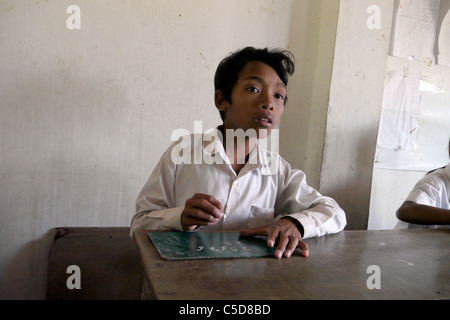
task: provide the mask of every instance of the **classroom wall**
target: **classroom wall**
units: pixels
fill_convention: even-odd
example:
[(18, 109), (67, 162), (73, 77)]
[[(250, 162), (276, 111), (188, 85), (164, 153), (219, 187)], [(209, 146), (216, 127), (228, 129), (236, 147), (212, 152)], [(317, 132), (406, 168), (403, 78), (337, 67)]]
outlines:
[(389, 48), (394, 0), (346, 0), (340, 2), (336, 44), (330, 89), (328, 112), (326, 125), (324, 151), (320, 177), (320, 192), (335, 198), (347, 214), (347, 229), (366, 229), (368, 224), (374, 158), (383, 94), (384, 79)]
[[(444, 156), (441, 163), (435, 165), (424, 162), (428, 167), (421, 169), (417, 168), (413, 169), (389, 168), (374, 167), (372, 185), (368, 225), (368, 229), (373, 230), (385, 230), (397, 228), (404, 228), (408, 225), (400, 222), (396, 217), (396, 212), (417, 182), (425, 176), (427, 172), (436, 168), (447, 164), (448, 144), (448, 135), (438, 130), (434, 141), (426, 141), (427, 144), (432, 144), (433, 148), (437, 150), (439, 149)], [(404, 74), (404, 76), (418, 76), (423, 81), (438, 88), (442, 92), (438, 93), (429, 93), (424, 99), (433, 96), (441, 96), (440, 100), (444, 102), (443, 106), (447, 106), (449, 111), (450, 72), (449, 66), (445, 65), (431, 64), (423, 60), (410, 61), (409, 59), (397, 57), (389, 56), (387, 62), (386, 73), (395, 72), (399, 72)], [(418, 148), (413, 152), (419, 159), (428, 158), (423, 156), (425, 146), (419, 144)], [(448, 118), (448, 110), (446, 114), (440, 114), (438, 108), (435, 108), (434, 113), (431, 118), (444, 119)], [(421, 120), (421, 135), (426, 134), (426, 120)], [(436, 121), (433, 125), (442, 130), (438, 125), (440, 121)], [(450, 132), (447, 128), (446, 132)]]
[[(326, 105), (335, 37), (338, 0), (264, 0), (188, 1), (166, 0), (145, 1), (83, 0), (69, 1), (43, 0), (27, 1), (1, 0), (0, 5), (0, 151), (0, 299), (41, 299), (45, 297), (46, 274), (48, 251), (53, 237), (52, 228), (64, 226), (128, 226), (134, 211), (134, 202), (138, 193), (170, 141), (171, 132), (179, 127), (193, 130), (194, 120), (203, 120), (203, 130), (220, 124), (220, 118), (213, 104), (213, 75), (218, 62), (229, 52), (246, 45), (290, 48), (296, 56), (298, 71), (291, 82), (300, 86), (300, 93), (293, 89), (286, 114), (291, 119), (281, 124), (290, 133), (282, 137), (281, 153), (294, 149), (287, 157), (295, 167), (305, 166), (317, 185), (319, 180), (321, 151), (326, 118)], [(68, 30), (66, 21), (72, 13), (65, 10), (74, 3), (81, 9), (80, 29)], [(314, 137), (314, 126), (318, 126), (323, 132)], [(289, 138), (291, 134), (298, 133), (295, 139)]]
[[(395, 1), (390, 51), (385, 72), (386, 77), (383, 101), (382, 116), (379, 129), (372, 184), (368, 230), (382, 230), (407, 227), (406, 223), (399, 221), (396, 217), (396, 212), (415, 185), (429, 171), (448, 164), (448, 141), (450, 133), (450, 73), (446, 42), (450, 39), (448, 35), (449, 25), (444, 23), (450, 18), (450, 0), (420, 1), (411, 6), (405, 6)], [(407, 89), (408, 99), (399, 99), (394, 105), (391, 101), (393, 91), (399, 98), (404, 94)], [(393, 90), (392, 79), (396, 79), (397, 87)], [(421, 26), (412, 32), (413, 26)], [(404, 119), (398, 121), (399, 116)], [(409, 28), (404, 26), (410, 24)]]
[(301, 168), (307, 175), (307, 182), (315, 188), (319, 188), (319, 183), (325, 135), (325, 130), (328, 108), (337, 28), (339, 13), (339, 1), (325, 0), (323, 1), (309, 1), (308, 10), (304, 9), (301, 1), (295, 1), (294, 5), (298, 8), (293, 11), (298, 13), (291, 26), (291, 38), (296, 40), (290, 42), (291, 50), (296, 53), (296, 72), (289, 84), (290, 88), (296, 88), (289, 91), (289, 101), (294, 100), (295, 104), (290, 102), (285, 110), (281, 123), (280, 138), (280, 152), (284, 158), (296, 168)]

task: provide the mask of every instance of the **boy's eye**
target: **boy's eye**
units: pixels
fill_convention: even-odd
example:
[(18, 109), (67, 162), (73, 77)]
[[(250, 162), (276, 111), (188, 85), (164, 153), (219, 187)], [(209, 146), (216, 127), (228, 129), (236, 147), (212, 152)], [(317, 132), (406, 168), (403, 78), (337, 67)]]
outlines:
[(275, 96), (277, 99), (284, 100), (284, 96), (281, 94), (276, 94)]
[(258, 88), (254, 87), (250, 87), (246, 89), (249, 91), (255, 93), (259, 92)]

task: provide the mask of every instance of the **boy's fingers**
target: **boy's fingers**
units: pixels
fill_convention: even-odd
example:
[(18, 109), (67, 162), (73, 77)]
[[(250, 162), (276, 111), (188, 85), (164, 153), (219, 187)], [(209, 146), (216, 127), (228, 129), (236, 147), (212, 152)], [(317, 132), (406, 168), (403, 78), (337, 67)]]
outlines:
[(301, 249), (302, 250), (302, 254), (304, 257), (308, 257), (309, 253), (309, 249), (308, 245), (304, 242), (300, 240), (298, 244), (297, 243), (297, 247)]
[(190, 214), (195, 215), (196, 215), (197, 210), (198, 211), (204, 212), (206, 214), (218, 219), (222, 217), (222, 213), (218, 208), (214, 206), (206, 200), (204, 199), (191, 199), (186, 202), (186, 208), (190, 208), (193, 213)]
[(222, 203), (213, 196), (209, 196), (206, 200), (207, 200), (213, 205), (221, 211), (223, 210), (223, 206)]
[(222, 212), (223, 208), (222, 204), (214, 197), (209, 195), (201, 194), (196, 194), (191, 201), (192, 201), (192, 206), (203, 210), (204, 211), (213, 215), (217, 218), (221, 218), (223, 214)]
[(280, 229), (278, 225), (271, 225), (269, 229), (267, 243), (269, 247), (274, 247), (277, 239), (279, 237), (279, 233)]
[(279, 259), (282, 258), (284, 251), (285, 253), (286, 248), (289, 243), (289, 237), (283, 234), (281, 234), (281, 236), (279, 238), (279, 242), (277, 248), (275, 252), (275, 257)]
[(268, 236), (267, 242), (270, 247), (274, 247), (278, 237), (278, 242), (277, 249), (274, 255), (278, 258), (280, 258), (284, 255), (287, 259), (293, 254), (296, 248), (301, 249), (303, 256), (307, 257), (309, 254), (309, 249), (306, 243), (302, 241), (296, 237), (289, 237), (280, 233), (279, 228), (275, 228), (271, 229), (271, 225), (268, 225), (260, 227), (251, 229), (243, 229), (239, 231), (242, 236)]
[(203, 225), (203, 226), (216, 224), (223, 216), (223, 207), (221, 203), (215, 197), (206, 194), (196, 193), (193, 197), (187, 200), (182, 215), (182, 227), (190, 229), (194, 226), (198, 226)]
[(220, 210), (224, 209), (222, 203), (213, 196), (211, 195), (199, 193), (197, 193), (192, 197), (195, 199), (203, 199), (208, 201), (215, 206)]
[(212, 221), (214, 222), (208, 221), (187, 217), (182, 223), (183, 229), (188, 231), (192, 231), (201, 226), (208, 226), (213, 225), (217, 223), (217, 221)]
[(249, 229), (244, 229), (240, 230), (240, 234), (243, 236), (267, 236), (268, 234), (268, 227), (270, 226), (263, 226), (261, 227)]
[(210, 222), (217, 222), (219, 218), (217, 218), (209, 213), (195, 207), (186, 210), (186, 214), (189, 219), (193, 221), (195, 220), (197, 222), (201, 222), (204, 224)]
[(289, 243), (284, 252), (284, 257), (289, 258), (295, 250), (296, 249), (298, 244), (300, 240), (298, 238), (294, 237), (290, 237), (289, 239)]
[(193, 207), (206, 213), (214, 217), (215, 218), (219, 219), (222, 217), (222, 213), (217, 207), (213, 205), (208, 201), (204, 199), (195, 199), (193, 203)]

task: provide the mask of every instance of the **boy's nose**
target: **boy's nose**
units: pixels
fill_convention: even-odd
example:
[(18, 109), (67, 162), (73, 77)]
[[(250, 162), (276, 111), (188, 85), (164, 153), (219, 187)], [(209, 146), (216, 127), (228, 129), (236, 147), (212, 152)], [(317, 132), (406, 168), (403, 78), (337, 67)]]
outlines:
[(266, 104), (264, 104), (260, 107), (264, 110), (268, 110), (272, 111), (273, 110), (273, 106), (271, 105), (266, 106), (268, 105)]
[(273, 111), (274, 107), (274, 101), (273, 97), (270, 92), (263, 92), (260, 97), (259, 103), (261, 108), (264, 110), (268, 110)]

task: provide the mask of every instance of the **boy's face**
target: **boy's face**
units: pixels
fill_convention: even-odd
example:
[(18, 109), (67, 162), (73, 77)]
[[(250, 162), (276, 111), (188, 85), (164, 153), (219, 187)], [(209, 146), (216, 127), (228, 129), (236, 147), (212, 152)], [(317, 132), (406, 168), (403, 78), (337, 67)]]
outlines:
[(246, 131), (249, 129), (254, 129), (258, 135), (258, 138), (264, 138), (270, 135), (272, 129), (276, 127), (284, 111), (284, 103), (287, 93), (286, 87), (274, 69), (265, 63), (258, 61), (251, 61), (245, 65), (238, 75), (238, 79), (232, 90), (231, 98), (232, 104), (225, 100), (220, 92), (216, 92), (216, 106), (221, 111), (225, 111), (225, 119), (224, 123), (225, 129), (242, 129)]

